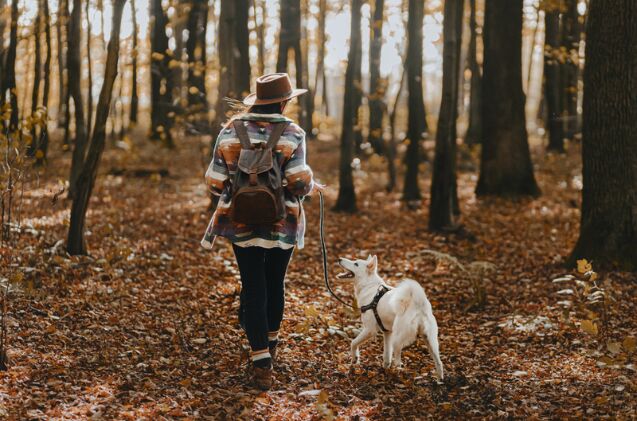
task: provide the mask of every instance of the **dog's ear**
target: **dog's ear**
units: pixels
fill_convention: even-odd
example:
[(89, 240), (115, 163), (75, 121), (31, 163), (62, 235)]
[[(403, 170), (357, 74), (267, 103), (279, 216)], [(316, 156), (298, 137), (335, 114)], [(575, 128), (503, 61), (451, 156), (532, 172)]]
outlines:
[(376, 272), (377, 268), (377, 257), (375, 254), (374, 256), (370, 256), (368, 259), (367, 268), (368, 273), (371, 274)]

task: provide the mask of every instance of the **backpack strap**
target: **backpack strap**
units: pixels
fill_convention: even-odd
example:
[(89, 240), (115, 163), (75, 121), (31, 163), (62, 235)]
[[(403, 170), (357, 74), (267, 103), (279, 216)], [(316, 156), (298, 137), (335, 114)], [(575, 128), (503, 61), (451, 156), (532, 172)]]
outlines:
[(274, 124), (274, 127), (266, 145), (267, 148), (274, 149), (276, 146), (281, 136), (289, 124), (289, 122), (280, 122)]
[(234, 128), (241, 145), (243, 149), (253, 149), (253, 147), (247, 132), (247, 129), (243, 120), (235, 120), (233, 123)]

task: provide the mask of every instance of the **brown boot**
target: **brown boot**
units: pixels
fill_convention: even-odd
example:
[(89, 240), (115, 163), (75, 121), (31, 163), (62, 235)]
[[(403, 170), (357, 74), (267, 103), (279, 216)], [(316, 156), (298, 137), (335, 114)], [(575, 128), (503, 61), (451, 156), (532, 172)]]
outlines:
[(253, 366), (251, 366), (251, 370), (250, 375), (252, 384), (256, 387), (264, 391), (269, 390), (272, 386), (273, 381), (272, 376), (272, 368), (268, 367), (264, 368)]

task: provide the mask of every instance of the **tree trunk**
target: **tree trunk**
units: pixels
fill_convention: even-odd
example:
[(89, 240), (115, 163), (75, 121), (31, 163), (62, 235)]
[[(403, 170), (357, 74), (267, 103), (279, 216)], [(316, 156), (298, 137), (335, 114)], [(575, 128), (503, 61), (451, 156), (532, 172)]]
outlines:
[(51, 34), (51, 28), (50, 21), (48, 0), (41, 0), (42, 2), (44, 21), (44, 27), (46, 47), (46, 54), (44, 66), (44, 85), (43, 90), (42, 105), (44, 109), (44, 120), (41, 127), (39, 138), (37, 142), (37, 150), (35, 154), (37, 166), (45, 162), (48, 149), (48, 119), (49, 113), (48, 108), (50, 89), (50, 79), (52, 55)]
[(369, 130), (368, 141), (376, 153), (383, 153), (383, 119), (385, 107), (384, 101), (386, 88), (386, 82), (381, 80), (380, 75), (380, 71), (381, 53), (383, 42), (382, 36), (384, 8), (384, 0), (375, 0), (374, 3), (370, 34), (370, 47), (369, 60), (370, 78), (369, 97), (368, 101), (369, 111)]
[(321, 92), (321, 104), (325, 116), (329, 116), (329, 106), (328, 102), (326, 76), (324, 64), (325, 55), (326, 33), (326, 26), (327, 0), (319, 0), (318, 31), (318, 47), (317, 68), (315, 78), (314, 88), (317, 94), (320, 80)]
[[(59, 0), (56, 25), (57, 47), (58, 75), (59, 88), (58, 109), (58, 128), (67, 128), (66, 120), (68, 115), (67, 109), (68, 107), (67, 76), (67, 68), (66, 57), (64, 53), (66, 42), (66, 37), (68, 29), (68, 0)], [(68, 138), (65, 138), (65, 145), (68, 144)]]
[(390, 138), (387, 146), (386, 155), (388, 163), (388, 180), (387, 191), (392, 192), (396, 186), (396, 173), (395, 162), (397, 153), (396, 146), (398, 141), (396, 138), (396, 119), (398, 107), (405, 83), (406, 75), (406, 60), (403, 60), (403, 68), (396, 95), (391, 112), (389, 116), (390, 132)]
[(465, 143), (470, 145), (479, 144), (482, 140), (482, 118), (481, 114), (482, 106), (482, 79), (481, 70), (477, 58), (477, 40), (478, 36), (477, 32), (476, 9), (476, 0), (469, 0), (470, 6), (470, 39), (468, 55), (469, 65), (469, 69), (471, 73), (470, 88), (469, 122), (467, 132), (465, 136)]
[(342, 128), (340, 155), (339, 188), (338, 198), (333, 210), (353, 213), (357, 211), (356, 196), (352, 170), (352, 163), (354, 155), (354, 149), (355, 135), (354, 131), (355, 117), (358, 112), (356, 105), (356, 90), (361, 89), (355, 85), (356, 76), (359, 72), (360, 61), (356, 58), (361, 56), (361, 0), (351, 0), (351, 26), (350, 47), (348, 57), (348, 63), (345, 76), (345, 85)]
[(483, 141), (480, 174), (476, 192), (479, 196), (488, 195), (538, 195), (540, 192), (534, 177), (525, 124), (525, 97), (522, 87), (521, 54), (522, 10), (522, 0), (486, 0), (484, 35), (483, 97)]
[(409, 96), (408, 103), (409, 114), (408, 119), (408, 142), (406, 161), (407, 167), (404, 180), (403, 199), (408, 202), (409, 207), (415, 207), (417, 202), (422, 198), (418, 181), (418, 168), (421, 161), (420, 145), (423, 133), (426, 129), (426, 121), (424, 105), (422, 77), (423, 59), (423, 38), (422, 33), (424, 10), (424, 2), (420, 0), (409, 0), (407, 38), (408, 45), (407, 56), (407, 84)]
[[(34, 43), (35, 49), (34, 53), (35, 57), (32, 88), (31, 105), (31, 116), (35, 117), (39, 105), (40, 89), (40, 84), (42, 76), (41, 43), (41, 36), (43, 32), (43, 24), (44, 18), (42, 0), (38, 0), (38, 9), (34, 24)], [(37, 146), (36, 141), (38, 133), (38, 124), (33, 124), (31, 128), (31, 137), (28, 149), (28, 154), (30, 157), (34, 157)]]
[[(307, 94), (303, 95), (299, 99), (301, 103), (303, 120), (302, 121), (305, 132), (306, 130), (308, 138), (314, 138), (315, 135), (313, 123), (314, 105), (314, 90), (310, 89), (309, 79), (310, 81), (309, 70), (309, 36), (307, 23), (310, 15), (309, 8), (309, 0), (302, 0), (302, 10), (303, 18), (305, 23), (302, 28), (301, 48), (302, 56), (302, 86), (308, 90)], [(308, 159), (306, 150), (306, 160)]]
[(67, 245), (68, 252), (72, 255), (88, 254), (84, 235), (85, 219), (90, 197), (94, 186), (101, 157), (104, 149), (105, 137), (105, 128), (108, 117), (113, 88), (117, 73), (119, 54), (120, 32), (123, 8), (126, 0), (114, 0), (113, 11), (113, 20), (110, 39), (108, 45), (104, 79), (97, 106), (95, 124), (93, 135), (78, 184), (77, 194), (72, 203), (70, 223)]
[(186, 46), (188, 58), (188, 104), (189, 108), (188, 119), (192, 129), (196, 133), (205, 133), (209, 131), (208, 116), (208, 106), (205, 83), (206, 67), (206, 34), (208, 11), (208, 5), (207, 0), (193, 0), (192, 6), (188, 18), (188, 28), (189, 34)]
[(443, 35), (444, 40), (443, 51), (443, 77), (442, 98), (436, 135), (435, 154), (431, 187), (431, 194), (429, 224), (429, 230), (442, 230), (456, 227), (455, 212), (458, 202), (456, 184), (456, 123), (458, 112), (460, 61), (464, 4), (464, 0), (445, 0), (444, 12)]
[(89, 15), (90, 11), (90, 0), (86, 0), (86, 48), (87, 70), (88, 81), (87, 100), (87, 137), (90, 137), (92, 125), (93, 111), (93, 78), (91, 54), (91, 20)]
[(132, 66), (131, 71), (132, 75), (131, 88), (131, 97), (129, 121), (130, 126), (138, 124), (138, 114), (139, 100), (137, 83), (138, 71), (138, 32), (136, 0), (131, 0), (131, 8), (133, 32), (132, 37)]
[(548, 116), (547, 126), (549, 138), (548, 149), (551, 151), (564, 153), (564, 142), (562, 112), (562, 101), (561, 66), (559, 61), (561, 41), (560, 40), (560, 14), (559, 5), (553, 7), (548, 4), (545, 13), (545, 35), (544, 58), (545, 98)]
[(246, 96), (250, 90), (250, 76), (251, 72), (249, 58), (249, 35), (248, 22), (249, 0), (221, 0), (219, 20), (218, 42), (219, 66), (219, 75), (218, 96), (216, 108), (215, 128), (214, 133), (218, 133), (227, 119), (231, 109), (224, 98), (240, 99)]
[(73, 0), (73, 8), (70, 21), (69, 30), (67, 59), (68, 63), (68, 77), (69, 93), (74, 102), (75, 136), (75, 143), (72, 158), (69, 193), (69, 197), (74, 199), (77, 189), (76, 184), (82, 170), (88, 139), (87, 129), (85, 121), (81, 85), (82, 76), (81, 71), (81, 57), (80, 52), (81, 30), (82, 0)]
[(19, 11), (18, 6), (18, 0), (12, 0), (11, 7), (11, 20), (9, 46), (4, 58), (3, 70), (4, 72), (2, 80), (1, 98), (0, 105), (4, 103), (7, 92), (9, 93), (11, 110), (9, 125), (9, 130), (13, 131), (17, 130), (19, 121), (19, 111), (16, 87), (15, 64), (17, 52), (18, 36), (17, 32), (18, 28)]
[[(257, 52), (258, 74), (263, 75), (265, 71), (265, 30), (267, 15), (265, 0), (252, 0), (253, 20), (256, 38)], [(259, 11), (261, 14), (259, 17)]]
[(161, 0), (151, 0), (150, 8), (151, 24), (151, 98), (151, 140), (161, 140), (164, 145), (173, 148), (174, 144), (171, 132), (174, 114), (173, 99), (173, 86), (174, 78), (171, 72), (170, 63), (173, 58), (172, 53), (169, 49), (169, 42), (166, 32), (168, 18), (163, 9)]
[(573, 140), (577, 134), (581, 133), (580, 118), (578, 111), (578, 95), (579, 91), (578, 87), (579, 77), (579, 48), (581, 36), (581, 26), (579, 21), (578, 4), (578, 0), (566, 0), (567, 5), (567, 9), (563, 16), (563, 22), (562, 26), (563, 32), (562, 39), (563, 47), (568, 52), (566, 60), (563, 66), (563, 76), (562, 80), (563, 92), (563, 108), (566, 114), (566, 119), (564, 123), (565, 138)]
[(597, 268), (615, 268), (637, 272), (637, 3), (632, 0), (591, 0), (586, 35), (586, 59), (584, 75), (583, 132), (582, 154), (583, 158), (583, 183), (580, 237), (569, 259), (570, 265), (583, 258), (593, 261)]
[[(304, 84), (303, 71), (303, 56), (301, 46), (301, 0), (281, 0), (280, 17), (281, 27), (280, 31), (278, 57), (276, 67), (276, 72), (288, 72), (288, 61), (289, 51), (293, 49), (295, 64), (295, 75), (297, 88), (309, 88)], [(299, 122), (301, 126), (306, 132), (311, 134), (312, 130), (311, 123), (311, 116), (308, 112), (308, 105), (304, 98), (299, 98)]]

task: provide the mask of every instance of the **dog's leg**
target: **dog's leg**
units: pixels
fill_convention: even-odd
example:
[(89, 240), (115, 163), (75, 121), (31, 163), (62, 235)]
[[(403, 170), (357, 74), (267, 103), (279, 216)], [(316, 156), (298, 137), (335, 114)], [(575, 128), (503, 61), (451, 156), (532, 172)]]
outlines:
[(384, 347), (383, 362), (383, 366), (388, 369), (391, 365), (392, 359), (392, 333), (390, 332), (385, 332), (383, 333), (384, 337)]
[(370, 339), (374, 335), (374, 331), (365, 327), (364, 326), (362, 330), (357, 337), (352, 340), (351, 345), (351, 351), (352, 363), (358, 364), (360, 360), (359, 346), (366, 341)]
[(395, 367), (399, 369), (402, 368), (402, 361), (401, 357), (402, 347), (402, 343), (396, 340), (393, 344), (393, 351), (392, 362)]

